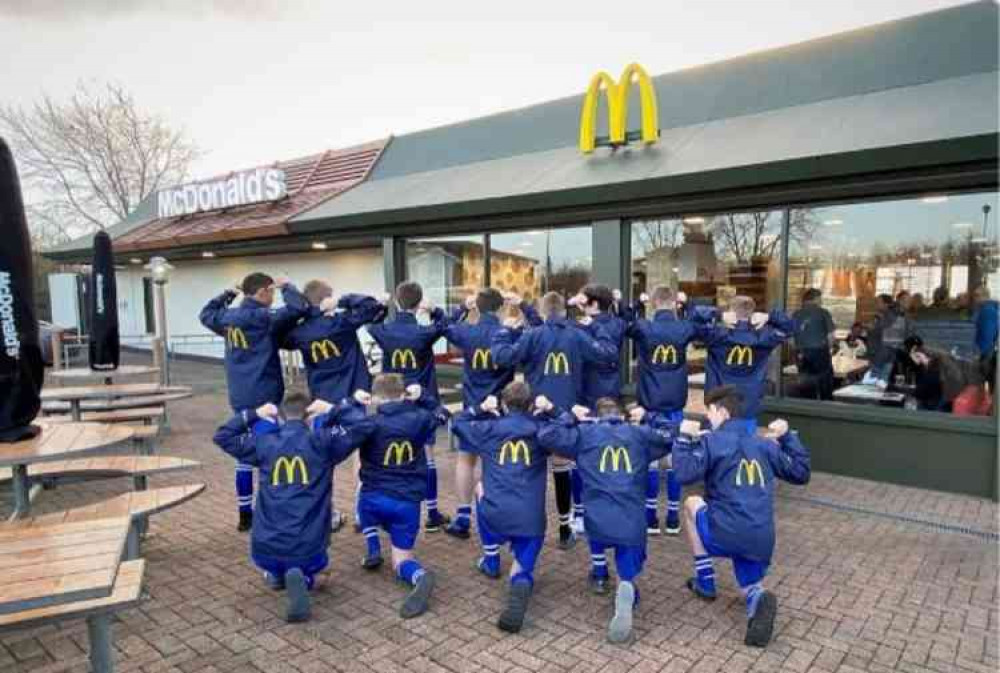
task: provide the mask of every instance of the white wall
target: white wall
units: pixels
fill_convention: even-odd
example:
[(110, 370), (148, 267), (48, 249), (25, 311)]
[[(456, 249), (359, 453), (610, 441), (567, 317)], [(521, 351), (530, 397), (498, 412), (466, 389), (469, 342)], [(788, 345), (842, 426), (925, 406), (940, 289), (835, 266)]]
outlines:
[[(221, 258), (176, 262), (166, 289), (168, 334), (177, 352), (222, 357), (222, 342), (212, 343), (206, 338), (212, 334), (199, 323), (198, 314), (207, 301), (224, 290), (237, 284), (250, 272), (261, 271), (274, 277), (287, 276), (301, 289), (308, 280), (316, 278), (330, 282), (336, 295), (351, 292), (379, 295), (385, 290), (381, 248), (231, 258)], [(146, 340), (142, 278), (149, 272), (137, 266), (118, 272), (119, 318), (124, 346)], [(181, 335), (200, 335), (205, 338), (201, 343), (179, 344), (176, 338)]]

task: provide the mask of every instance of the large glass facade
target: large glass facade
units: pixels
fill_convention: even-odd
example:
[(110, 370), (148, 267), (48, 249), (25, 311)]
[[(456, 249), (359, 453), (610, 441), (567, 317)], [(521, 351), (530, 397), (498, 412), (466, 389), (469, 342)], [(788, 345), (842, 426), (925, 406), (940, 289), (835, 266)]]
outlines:
[(568, 296), (575, 293), (591, 280), (592, 260), (592, 243), (591, 228), (587, 226), (532, 230), (489, 235), (490, 257), (490, 285), (498, 289), (516, 293), (529, 301), (535, 301), (543, 294), (550, 291), (556, 291)]

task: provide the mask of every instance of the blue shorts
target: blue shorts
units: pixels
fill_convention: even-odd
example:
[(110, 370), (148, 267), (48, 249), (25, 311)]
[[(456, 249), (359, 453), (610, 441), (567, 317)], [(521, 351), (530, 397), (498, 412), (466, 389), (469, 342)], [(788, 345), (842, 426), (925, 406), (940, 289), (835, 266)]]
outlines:
[(401, 500), (383, 494), (362, 491), (358, 503), (358, 514), (362, 528), (381, 527), (389, 534), (392, 546), (404, 551), (413, 549), (420, 529), (421, 511), (421, 503), (417, 501)]
[(618, 576), (621, 580), (631, 582), (641, 574), (646, 556), (646, 545), (626, 545), (606, 543), (597, 540), (591, 539), (589, 543), (592, 555), (604, 553), (606, 549), (613, 548), (615, 555), (615, 566)]
[(307, 584), (312, 587), (314, 575), (324, 570), (329, 564), (329, 556), (325, 551), (303, 561), (297, 562), (290, 562), (285, 559), (257, 554), (251, 554), (251, 558), (254, 564), (263, 571), (276, 578), (282, 579), (287, 571), (296, 568), (300, 569), (307, 580)]
[(544, 542), (544, 536), (504, 536), (490, 529), (485, 519), (482, 515), (477, 502), (477, 515), (476, 519), (481, 538), (484, 545), (501, 545), (509, 543), (511, 554), (523, 571), (532, 574)]
[(678, 426), (684, 419), (683, 410), (675, 410), (673, 411), (648, 411), (643, 421), (648, 425), (657, 429), (669, 425)]
[(738, 584), (743, 588), (759, 582), (766, 576), (769, 566), (769, 562), (763, 562), (749, 559), (737, 554), (732, 554), (714, 542), (710, 530), (708, 518), (708, 505), (698, 510), (696, 514), (696, 527), (703, 546), (708, 554), (713, 557), (727, 558), (731, 559)]

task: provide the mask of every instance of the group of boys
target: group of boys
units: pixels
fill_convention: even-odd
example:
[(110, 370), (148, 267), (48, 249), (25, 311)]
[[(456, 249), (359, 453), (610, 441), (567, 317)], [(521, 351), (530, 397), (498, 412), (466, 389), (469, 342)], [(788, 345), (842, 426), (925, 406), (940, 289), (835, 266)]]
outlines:
[[(482, 552), (477, 569), (492, 578), (501, 576), (500, 547), (509, 543), (513, 557), (508, 594), (498, 625), (511, 633), (522, 629), (546, 528), (546, 485), (551, 460), (562, 550), (572, 548), (579, 532), (586, 532), (591, 554), (590, 585), (597, 594), (609, 592), (608, 549), (613, 550), (618, 578), (608, 636), (615, 643), (629, 639), (648, 535), (659, 534), (658, 506), (661, 462), (667, 473), (666, 533), (678, 535), (683, 525), (694, 552), (694, 574), (687, 586), (698, 598), (715, 599), (713, 557), (730, 557), (748, 609), (747, 645), (765, 646), (771, 637), (777, 600), (761, 586), (774, 547), (773, 502), (775, 478), (804, 484), (809, 478), (809, 454), (783, 421), (777, 421), (759, 438), (756, 418), (765, 389), (769, 354), (792, 332), (792, 323), (780, 312), (755, 313), (752, 298), (736, 297), (724, 315), (709, 307), (687, 308), (684, 296), (662, 285), (627, 308), (607, 286), (589, 285), (568, 300), (553, 291), (542, 296), (538, 311), (517, 296), (483, 288), (450, 314), (424, 306), (420, 285), (408, 281), (395, 288), (395, 315), (387, 321), (388, 306), (372, 297), (345, 295), (335, 302), (330, 286), (312, 280), (301, 294), (289, 283), (253, 273), (242, 283), (243, 303), (228, 309), (236, 294), (226, 291), (201, 311), (205, 326), (226, 337), (227, 376), (235, 417), (219, 430), (215, 441), (236, 459), (241, 528), (252, 526), (251, 555), (273, 588), (287, 590), (289, 620), (307, 619), (314, 576), (325, 567), (333, 515), (330, 503), (332, 468), (357, 448), (361, 466), (356, 516), (366, 539), (365, 569), (381, 567), (380, 528), (390, 536), (394, 574), (412, 587), (399, 612), (407, 619), (427, 610), (435, 576), (412, 555), (420, 525), (421, 502), (427, 502), (427, 531), (441, 529), (449, 520), (437, 508), (437, 478), (432, 449), (437, 428), (447, 422), (435, 378), (434, 344), (442, 337), (463, 353), (463, 411), (453, 422), (459, 453), (456, 463), (457, 513), (445, 530), (457, 538), (469, 538), (474, 501)], [(707, 348), (705, 399), (711, 432), (682, 417), (688, 394), (687, 345), (697, 341)], [(305, 363), (311, 398), (293, 392), (284, 402), (278, 348), (299, 349)], [(637, 405), (626, 410), (621, 399), (619, 367), (626, 338), (634, 340), (638, 365)], [(382, 373), (371, 379), (356, 335), (363, 324), (382, 352)], [(254, 516), (246, 486), (254, 467), (260, 468), (260, 491)], [(681, 513), (681, 484), (704, 482), (705, 497), (689, 496)], [(275, 312), (269, 309), (275, 286), (282, 288), (285, 306)], [(567, 304), (581, 313), (578, 320), (567, 318)], [(417, 321), (422, 308), (430, 321)], [(653, 315), (641, 317), (649, 303)]]

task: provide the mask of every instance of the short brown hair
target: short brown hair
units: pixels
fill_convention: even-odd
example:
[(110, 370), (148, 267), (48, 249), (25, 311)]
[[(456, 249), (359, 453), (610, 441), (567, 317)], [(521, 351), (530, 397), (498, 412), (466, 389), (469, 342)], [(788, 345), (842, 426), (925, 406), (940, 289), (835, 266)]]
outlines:
[(530, 410), (533, 403), (533, 399), (531, 387), (528, 383), (521, 381), (513, 381), (504, 387), (501, 394), (501, 400), (503, 404), (508, 410), (525, 412)]
[(310, 404), (310, 398), (302, 392), (296, 391), (288, 394), (281, 405), (285, 418), (295, 420), (305, 418), (307, 409)]
[(676, 293), (671, 287), (664, 285), (656, 285), (650, 294), (651, 301), (656, 307), (668, 305), (676, 300)]
[(381, 373), (374, 377), (372, 389), (372, 394), (382, 400), (387, 401), (397, 400), (403, 397), (405, 393), (405, 385), (402, 375), (394, 373)]
[(622, 407), (618, 400), (610, 397), (602, 397), (597, 400), (595, 404), (595, 410), (598, 417), (604, 417), (622, 414)]
[(332, 287), (324, 281), (316, 279), (310, 281), (303, 287), (303, 293), (311, 305), (317, 306), (325, 299), (332, 296), (333, 292)]
[(241, 284), (241, 290), (247, 297), (255, 295), (260, 290), (268, 288), (274, 284), (274, 279), (270, 276), (261, 272), (257, 272), (246, 275)]
[(482, 288), (477, 294), (475, 300), (476, 306), (481, 314), (490, 313), (494, 313), (500, 310), (504, 303), (503, 297), (499, 291), (493, 288)]
[(704, 404), (706, 407), (713, 406), (720, 407), (726, 410), (732, 418), (742, 418), (744, 413), (745, 405), (745, 395), (738, 387), (731, 385), (722, 385), (704, 394)]
[(553, 318), (565, 317), (566, 313), (566, 309), (565, 300), (563, 296), (556, 292), (552, 291), (547, 293), (542, 296), (540, 304), (540, 312), (544, 318), (548, 319)]
[(739, 319), (745, 319), (750, 317), (755, 310), (756, 306), (754, 299), (745, 295), (737, 295), (732, 298), (729, 303), (730, 310), (734, 312)]
[(611, 306), (613, 302), (613, 294), (611, 290), (608, 286), (600, 284), (587, 284), (580, 292), (585, 296), (588, 303), (597, 302), (598, 306), (601, 311), (607, 311)]
[(395, 293), (396, 300), (402, 310), (412, 310), (418, 307), (423, 298), (423, 293), (421, 285), (414, 281), (404, 281), (397, 286)]

